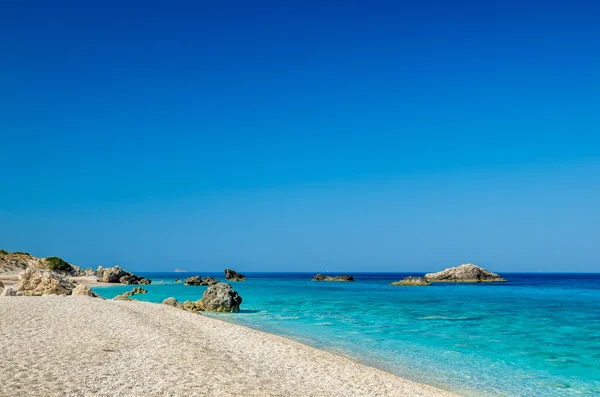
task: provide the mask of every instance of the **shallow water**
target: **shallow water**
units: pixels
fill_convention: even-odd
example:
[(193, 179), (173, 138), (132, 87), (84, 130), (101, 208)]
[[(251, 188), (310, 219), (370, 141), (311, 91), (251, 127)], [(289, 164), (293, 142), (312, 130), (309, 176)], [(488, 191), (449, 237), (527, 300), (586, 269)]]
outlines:
[[(600, 395), (600, 274), (503, 274), (509, 281), (505, 283), (461, 284), (436, 284), (425, 287), (393, 287), (388, 284), (412, 274), (354, 273), (356, 281), (352, 283), (310, 282), (313, 273), (249, 273), (245, 282), (231, 284), (243, 297), (242, 313), (215, 315), (222, 319), (289, 337), (319, 348), (324, 348), (411, 379), (470, 396), (547, 396)], [(183, 279), (197, 273), (141, 273), (154, 281), (147, 294), (134, 296), (143, 301), (159, 302), (168, 297), (174, 297), (181, 301), (199, 299), (206, 288), (174, 283), (175, 278)], [(132, 288), (128, 286), (94, 288), (100, 295), (110, 298)], [(222, 274), (202, 273), (215, 276), (223, 281)]]

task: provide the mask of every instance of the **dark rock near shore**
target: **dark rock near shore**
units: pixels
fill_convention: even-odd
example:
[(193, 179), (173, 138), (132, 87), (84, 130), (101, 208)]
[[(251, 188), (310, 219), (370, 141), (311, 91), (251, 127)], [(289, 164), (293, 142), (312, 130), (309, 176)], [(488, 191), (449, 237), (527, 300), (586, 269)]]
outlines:
[(345, 282), (354, 281), (354, 280), (353, 276), (349, 275), (331, 276), (321, 274), (317, 274), (312, 280), (313, 281), (326, 281), (341, 282)]
[(225, 269), (224, 271), (226, 280), (229, 281), (245, 281), (245, 277), (243, 274), (235, 272), (234, 270), (229, 269)]
[(485, 269), (473, 264), (464, 264), (457, 267), (448, 268), (441, 272), (425, 274), (424, 278), (429, 282), (502, 282), (507, 281), (500, 276), (500, 275), (490, 272)]
[(391, 283), (392, 286), (426, 286), (431, 284), (423, 277), (417, 277), (409, 276), (411, 277), (407, 277), (402, 280), (395, 282)]

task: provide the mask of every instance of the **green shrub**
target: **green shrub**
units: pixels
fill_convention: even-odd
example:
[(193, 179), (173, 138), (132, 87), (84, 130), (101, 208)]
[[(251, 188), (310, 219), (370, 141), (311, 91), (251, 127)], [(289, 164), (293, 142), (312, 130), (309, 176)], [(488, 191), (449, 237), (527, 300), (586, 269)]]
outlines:
[(29, 253), (23, 252), (12, 252), (12, 254), (17, 255), (21, 255), (32, 256)]
[(9, 253), (6, 251), (6, 250), (0, 249), (0, 254), (4, 254), (5, 255)]
[(55, 271), (67, 272), (71, 270), (71, 265), (62, 259), (57, 257), (48, 257), (50, 258), (46, 258), (46, 260), (49, 264), (49, 269)]

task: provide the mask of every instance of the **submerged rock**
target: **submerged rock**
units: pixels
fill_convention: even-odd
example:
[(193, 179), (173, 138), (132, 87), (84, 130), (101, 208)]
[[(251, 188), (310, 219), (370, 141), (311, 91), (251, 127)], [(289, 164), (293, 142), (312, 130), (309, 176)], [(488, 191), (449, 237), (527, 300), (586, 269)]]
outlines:
[(91, 290), (91, 288), (85, 285), (77, 285), (72, 291), (71, 295), (76, 296), (82, 296), (99, 297), (96, 293)]
[(392, 286), (423, 286), (430, 285), (430, 283), (423, 277), (417, 277), (409, 276), (399, 281), (391, 283)]
[(183, 307), (183, 305), (178, 301), (174, 298), (170, 297), (171, 298), (167, 298), (161, 303), (164, 305), (170, 306), (180, 309), (184, 308)]
[(60, 295), (69, 295), (75, 287), (73, 283), (54, 272), (48, 270), (32, 269), (28, 269), (20, 273), (19, 277), (18, 290), (27, 296)]
[(180, 279), (176, 279), (175, 282), (175, 283), (179, 283), (182, 281)]
[(245, 277), (243, 274), (235, 272), (234, 270), (229, 269), (225, 269), (224, 271), (226, 280), (231, 281), (245, 281)]
[(242, 299), (236, 291), (234, 291), (231, 285), (223, 283), (215, 283), (217, 284), (210, 285), (204, 293), (201, 300), (196, 302), (204, 311), (221, 312), (239, 312), (240, 304), (242, 303)]
[(312, 280), (313, 281), (326, 281), (345, 282), (354, 281), (354, 280), (353, 276), (349, 275), (331, 276), (321, 274), (317, 274)]
[(464, 264), (459, 266), (446, 269), (440, 272), (427, 274), (423, 277), (429, 282), (502, 282), (507, 281), (500, 276), (500, 275), (490, 272), (485, 269), (473, 264)]

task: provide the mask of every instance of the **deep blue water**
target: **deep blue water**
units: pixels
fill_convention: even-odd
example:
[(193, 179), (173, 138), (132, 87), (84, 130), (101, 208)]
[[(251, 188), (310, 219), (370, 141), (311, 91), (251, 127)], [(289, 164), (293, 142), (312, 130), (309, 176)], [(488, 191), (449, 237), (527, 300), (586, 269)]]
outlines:
[[(388, 284), (415, 273), (353, 273), (357, 281), (349, 283), (311, 282), (312, 273), (248, 273), (246, 282), (232, 284), (243, 298), (242, 313), (215, 315), (221, 319), (289, 337), (319, 348), (324, 348), (405, 377), (471, 396), (585, 396), (600, 395), (600, 274), (502, 274), (509, 282), (472, 284), (436, 284), (425, 287), (393, 287)], [(199, 299), (206, 287), (185, 286), (174, 282), (175, 278), (183, 279), (197, 273), (145, 273), (153, 281), (148, 294), (134, 296), (143, 301), (159, 302), (168, 297), (174, 297), (181, 301)], [(94, 288), (102, 296), (110, 298), (131, 288), (131, 286)], [(203, 276), (212, 275), (223, 281), (222, 273), (198, 273)]]

